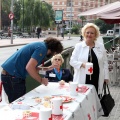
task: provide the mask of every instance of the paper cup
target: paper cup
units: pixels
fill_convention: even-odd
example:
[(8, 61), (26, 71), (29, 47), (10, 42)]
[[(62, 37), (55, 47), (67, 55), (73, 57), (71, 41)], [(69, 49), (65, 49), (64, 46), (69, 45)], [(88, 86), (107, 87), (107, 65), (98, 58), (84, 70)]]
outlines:
[(86, 63), (85, 72), (88, 76), (89, 75), (93, 74), (93, 63)]
[(50, 108), (44, 108), (40, 110), (39, 120), (52, 120), (52, 109)]
[(62, 98), (52, 98), (51, 100), (52, 110), (52, 114), (57, 115), (62, 115), (63, 113), (63, 107)]
[(74, 82), (70, 82), (69, 85), (70, 95), (76, 96), (77, 94), (78, 96), (78, 83)]

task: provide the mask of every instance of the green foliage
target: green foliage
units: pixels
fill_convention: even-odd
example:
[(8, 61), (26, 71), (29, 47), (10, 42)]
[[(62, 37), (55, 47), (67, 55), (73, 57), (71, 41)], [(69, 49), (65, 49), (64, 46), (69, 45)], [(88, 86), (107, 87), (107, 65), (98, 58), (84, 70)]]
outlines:
[(82, 21), (82, 27), (84, 23), (85, 20), (86, 22), (86, 20), (85, 16), (80, 16), (80, 18)]
[(67, 29), (65, 32), (64, 30), (64, 34), (68, 34), (69, 32)]
[[(45, 2), (43, 2), (39, 0), (14, 0), (14, 26), (18, 26), (22, 29), (24, 26), (25, 30), (32, 30), (32, 28), (37, 26), (41, 26), (41, 28), (47, 29), (49, 27), (54, 26), (53, 21), (54, 23), (54, 10), (53, 10), (51, 5)], [(10, 13), (11, 0), (3, 0), (2, 3), (2, 15), (6, 16), (1, 18), (3, 18), (2, 21), (2, 25), (4, 22), (5, 21), (5, 23), (8, 23), (3, 25), (8, 26), (10, 26), (10, 19), (8, 17), (9, 11)], [(6, 19), (6, 21), (4, 20)]]
[(114, 25), (112, 24), (106, 24), (103, 20), (97, 19), (97, 21), (96, 19), (94, 23), (98, 26), (99, 26), (101, 34), (102, 33), (106, 33), (107, 31), (108, 30), (113, 29)]
[(73, 27), (71, 31), (72, 34), (79, 34), (79, 28), (81, 28), (77, 25), (73, 26)]
[(2, 21), (1, 19), (2, 23), (2, 27), (7, 26), (11, 25), (10, 24), (10, 18), (9, 20), (8, 15), (10, 12), (10, 8), (11, 0), (3, 0), (1, 1), (2, 5), (1, 3), (2, 11), (1, 12), (2, 18), (1, 16)]

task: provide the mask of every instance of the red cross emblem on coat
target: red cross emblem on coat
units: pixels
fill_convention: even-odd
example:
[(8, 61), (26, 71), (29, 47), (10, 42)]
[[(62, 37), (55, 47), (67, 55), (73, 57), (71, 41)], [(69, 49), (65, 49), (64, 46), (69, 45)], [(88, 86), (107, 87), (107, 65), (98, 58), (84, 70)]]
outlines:
[(93, 68), (91, 67), (87, 70), (91, 73), (93, 72)]

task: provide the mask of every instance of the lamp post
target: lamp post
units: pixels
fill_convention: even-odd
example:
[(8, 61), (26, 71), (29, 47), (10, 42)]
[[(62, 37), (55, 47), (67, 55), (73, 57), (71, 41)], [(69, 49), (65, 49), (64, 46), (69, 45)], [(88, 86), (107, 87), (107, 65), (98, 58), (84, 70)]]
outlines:
[(2, 22), (1, 23), (2, 20), (1, 13), (2, 9), (1, 5), (2, 7), (2, 0), (0, 0), (0, 31), (2, 27), (1, 28), (2, 24), (1, 26)]
[(42, 25), (42, 0), (41, 1), (40, 5), (41, 11), (41, 16), (40, 14), (41, 18), (40, 23), (40, 28)]
[(22, 1), (23, 5), (23, 12), (22, 10), (23, 14), (23, 33), (24, 31), (24, 0)]
[[(11, 44), (13, 44), (13, 19), (11, 19), (11, 30), (10, 28), (11, 34)], [(13, 6), (14, 0), (11, 0), (11, 11), (13, 14)]]
[(71, 0), (71, 4), (70, 9), (71, 7), (70, 12), (70, 19), (69, 30), (69, 34), (68, 32), (69, 39), (68, 40), (72, 39), (70, 38), (71, 34), (71, 28), (72, 16), (72, 0)]
[(41, 7), (41, 18), (40, 23), (40, 27), (42, 27), (42, 22), (43, 24), (42, 19), (43, 19), (42, 14), (42, 3), (46, 1), (42, 0), (41, 1), (41, 5), (40, 3)]

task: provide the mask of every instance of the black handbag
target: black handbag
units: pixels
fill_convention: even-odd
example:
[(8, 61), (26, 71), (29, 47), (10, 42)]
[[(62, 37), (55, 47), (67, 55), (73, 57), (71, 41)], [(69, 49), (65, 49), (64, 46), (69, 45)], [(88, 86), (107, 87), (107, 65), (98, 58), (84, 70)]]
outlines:
[[(115, 102), (110, 93), (109, 88), (107, 83), (106, 85), (106, 81), (103, 86), (104, 93), (101, 97), (100, 101), (103, 109), (104, 115), (102, 116), (108, 117), (111, 111), (115, 105)], [(107, 94), (106, 89), (106, 87), (108, 92)]]

